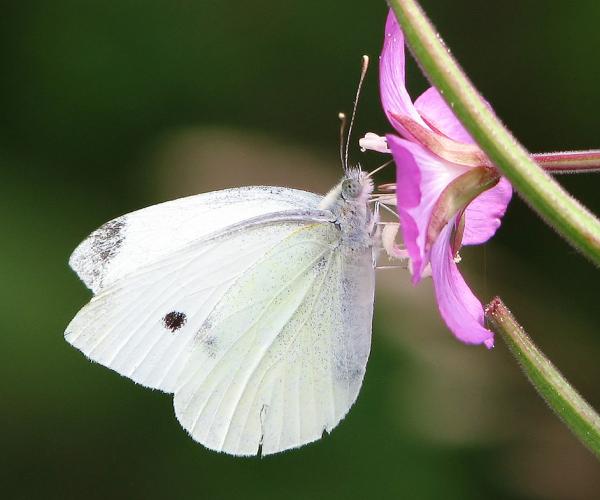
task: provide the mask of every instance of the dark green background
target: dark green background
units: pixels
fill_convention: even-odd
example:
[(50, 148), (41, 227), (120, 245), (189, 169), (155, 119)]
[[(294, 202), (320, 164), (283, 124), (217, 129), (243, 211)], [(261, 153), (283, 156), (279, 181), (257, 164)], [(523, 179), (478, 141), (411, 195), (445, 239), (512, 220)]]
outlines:
[[(301, 449), (262, 459), (238, 459), (207, 451), (187, 437), (173, 416), (170, 396), (146, 390), (87, 360), (63, 340), (63, 329), (90, 294), (66, 265), (70, 252), (87, 233), (110, 218), (172, 197), (241, 184), (275, 183), (325, 191), (337, 176), (337, 112), (351, 108), (361, 55), (379, 53), (386, 11), (384, 1), (319, 1), (127, 0), (111, 1), (3, 1), (0, 19), (0, 215), (1, 407), (0, 422), (2, 493), (3, 498), (263, 498), (588, 499), (600, 497), (600, 466), (554, 417), (526, 382), (500, 340), (493, 351), (458, 344), (442, 326), (433, 302), (430, 282), (412, 290), (404, 272), (380, 274), (371, 358), (359, 401), (331, 436)], [(428, 0), (423, 3), (456, 56), (511, 130), (532, 152), (600, 147), (600, 2), (594, 1), (513, 0), (498, 2)], [(600, 408), (600, 348), (597, 271), (515, 198), (496, 238), (483, 249), (465, 249), (461, 268), (480, 297), (502, 296), (543, 349), (593, 405)], [(374, 64), (365, 84), (356, 133), (390, 130), (379, 108), (376, 68)], [(564, 176), (560, 181), (595, 212), (600, 212), (598, 176)], [(413, 61), (407, 67), (409, 89), (415, 98), (427, 85)], [(370, 169), (383, 158), (354, 149), (352, 157)], [(392, 179), (390, 170), (379, 181)]]

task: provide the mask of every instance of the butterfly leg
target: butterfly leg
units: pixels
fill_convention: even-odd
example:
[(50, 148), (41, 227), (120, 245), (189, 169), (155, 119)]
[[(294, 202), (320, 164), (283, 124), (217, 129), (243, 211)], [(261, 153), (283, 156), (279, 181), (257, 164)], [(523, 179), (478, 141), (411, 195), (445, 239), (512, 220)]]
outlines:
[(379, 201), (376, 204), (376, 206), (384, 208), (386, 211), (392, 215), (397, 219), (399, 219), (399, 216), (397, 212), (388, 206), (389, 205), (383, 202)]
[(407, 262), (397, 265), (389, 265), (375, 266), (376, 271), (377, 270), (382, 270), (399, 269), (404, 270), (408, 269), (408, 262)]

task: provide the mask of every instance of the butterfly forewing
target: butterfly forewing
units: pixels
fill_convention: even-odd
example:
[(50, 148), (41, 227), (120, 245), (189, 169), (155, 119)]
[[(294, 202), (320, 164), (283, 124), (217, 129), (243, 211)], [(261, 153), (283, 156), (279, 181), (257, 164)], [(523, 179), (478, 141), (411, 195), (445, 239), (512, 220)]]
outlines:
[(301, 223), (297, 222), (282, 222), (273, 215), (261, 222), (259, 218), (254, 227), (248, 223), (246, 228), (225, 232), (221, 235), (196, 242), (153, 263), (136, 270), (104, 289), (79, 311), (66, 330), (66, 339), (90, 358), (146, 386), (173, 393), (177, 377), (190, 353), (190, 342), (212, 310), (240, 277)]
[(299, 210), (315, 210), (321, 198), (313, 193), (280, 187), (253, 186), (212, 192), (183, 198), (148, 207), (111, 220), (95, 231), (78, 246), (70, 258), (70, 265), (89, 288), (96, 293), (131, 272), (200, 239), (246, 220), (277, 212)]

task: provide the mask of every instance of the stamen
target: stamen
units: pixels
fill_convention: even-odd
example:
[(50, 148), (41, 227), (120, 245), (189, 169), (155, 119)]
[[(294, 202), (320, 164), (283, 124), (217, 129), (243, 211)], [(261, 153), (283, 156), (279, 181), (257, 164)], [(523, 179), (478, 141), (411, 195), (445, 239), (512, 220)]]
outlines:
[(396, 191), (396, 184), (394, 183), (385, 183), (387, 184), (382, 184), (378, 186), (378, 190), (383, 192), (387, 192), (391, 193)]
[(386, 194), (380, 193), (375, 193), (377, 194), (373, 195), (369, 201), (370, 203), (375, 202), (379, 202), (383, 204), (390, 205), (396, 205), (396, 199), (395, 195)]
[(382, 245), (389, 258), (394, 259), (399, 259), (408, 261), (409, 258), (408, 251), (396, 244), (395, 239), (399, 229), (399, 224), (388, 224), (383, 228), (381, 237)]

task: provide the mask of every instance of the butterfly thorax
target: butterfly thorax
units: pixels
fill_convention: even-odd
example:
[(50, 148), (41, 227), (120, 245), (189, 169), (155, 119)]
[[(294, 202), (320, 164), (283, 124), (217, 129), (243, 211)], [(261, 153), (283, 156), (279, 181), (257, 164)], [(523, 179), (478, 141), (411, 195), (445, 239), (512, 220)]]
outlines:
[(341, 232), (341, 245), (350, 251), (366, 249), (372, 247), (372, 234), (374, 222), (373, 215), (368, 203), (369, 197), (373, 190), (373, 183), (366, 173), (357, 168), (349, 170), (341, 181), (325, 196), (320, 204), (319, 208), (330, 211), (336, 216), (335, 224)]

